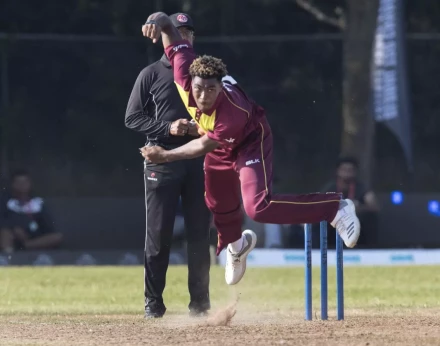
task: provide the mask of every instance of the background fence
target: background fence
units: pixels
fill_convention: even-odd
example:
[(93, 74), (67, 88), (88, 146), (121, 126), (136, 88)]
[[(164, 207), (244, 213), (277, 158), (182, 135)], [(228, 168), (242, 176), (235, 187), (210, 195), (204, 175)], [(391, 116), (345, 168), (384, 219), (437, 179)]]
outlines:
[[(11, 37), (3, 35), (1, 39), (2, 54), (1, 75), (2, 124), (1, 141), (3, 156), (0, 168), (5, 173), (11, 168), (24, 166), (30, 168), (35, 177), (37, 185), (45, 195), (61, 196), (140, 196), (143, 192), (141, 185), (142, 161), (137, 149), (144, 141), (142, 136), (124, 128), (124, 111), (135, 79), (142, 68), (162, 55), (162, 49), (141, 39), (118, 39), (102, 36), (22, 36)], [(341, 124), (342, 46), (340, 35), (316, 36), (222, 37), (201, 37), (196, 43), (197, 52), (219, 56), (227, 62), (229, 71), (244, 87), (250, 95), (265, 107), (275, 135), (275, 189), (302, 192), (319, 189), (333, 174), (334, 164), (339, 152)], [(437, 153), (440, 143), (440, 119), (438, 115), (440, 85), (433, 77), (439, 69), (440, 40), (414, 35), (407, 40), (410, 95), (412, 101), (415, 160), (415, 173), (411, 180), (407, 175), (401, 150), (397, 142), (385, 128), (377, 127), (376, 142), (381, 151), (376, 151), (376, 173), (374, 177), (375, 188), (380, 191), (402, 188), (420, 192), (440, 190), (440, 165)]]

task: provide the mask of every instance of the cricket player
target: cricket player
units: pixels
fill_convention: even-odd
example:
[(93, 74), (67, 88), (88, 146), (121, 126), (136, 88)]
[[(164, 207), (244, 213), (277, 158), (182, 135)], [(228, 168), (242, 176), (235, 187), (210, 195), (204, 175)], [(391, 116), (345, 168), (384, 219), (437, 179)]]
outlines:
[(315, 223), (326, 220), (332, 224), (348, 247), (355, 247), (360, 234), (360, 225), (353, 202), (336, 193), (317, 193), (300, 195), (272, 194), (272, 164), (273, 154), (272, 133), (263, 108), (250, 99), (238, 85), (222, 83), (222, 79), (227, 73), (225, 64), (218, 58), (207, 56), (197, 58), (189, 41), (183, 40), (166, 14), (159, 12), (150, 15), (142, 28), (143, 35), (156, 43), (161, 38), (167, 55), (173, 67), (174, 79), (181, 97), (190, 114), (200, 128), (203, 136), (173, 150), (166, 150), (158, 146), (141, 148), (141, 154), (145, 159), (158, 163), (190, 159), (205, 155), (205, 200), (214, 217), (214, 222), (218, 231), (217, 255), (227, 246), (227, 258), (225, 270), (225, 277), (227, 284), (237, 284), (245, 273), (247, 254), (255, 247), (256, 237), (252, 231), (241, 232), (242, 218), (240, 203), (240, 189), (245, 212), (254, 220), (261, 223), (284, 224)]

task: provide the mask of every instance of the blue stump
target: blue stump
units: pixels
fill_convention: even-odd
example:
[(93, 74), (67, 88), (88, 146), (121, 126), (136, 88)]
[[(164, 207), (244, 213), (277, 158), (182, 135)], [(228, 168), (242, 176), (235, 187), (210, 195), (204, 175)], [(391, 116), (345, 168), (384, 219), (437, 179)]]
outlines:
[(304, 227), (305, 235), (304, 239), (305, 239), (304, 243), (305, 247), (305, 320), (312, 320), (312, 229), (311, 224), (305, 224)]
[(320, 240), (321, 262), (321, 295), (321, 320), (328, 320), (328, 285), (327, 262), (327, 247), (328, 243), (327, 238), (327, 222), (323, 221), (320, 224)]
[(336, 231), (336, 255), (337, 257), (336, 262), (337, 274), (336, 272), (337, 280), (337, 320), (344, 320), (344, 289), (343, 266), (343, 243), (342, 239)]

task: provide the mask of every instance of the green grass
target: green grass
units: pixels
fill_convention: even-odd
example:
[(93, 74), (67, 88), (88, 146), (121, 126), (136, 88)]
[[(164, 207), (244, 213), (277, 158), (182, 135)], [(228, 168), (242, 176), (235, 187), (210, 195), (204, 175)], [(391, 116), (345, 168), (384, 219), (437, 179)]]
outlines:
[[(143, 314), (143, 268), (139, 267), (8, 267), (0, 269), (0, 315), (29, 314)], [(350, 267), (345, 269), (345, 297), (346, 309), (366, 309), (385, 310), (395, 308), (440, 308), (440, 267), (436, 266), (412, 267)], [(223, 268), (215, 267), (211, 269), (211, 298), (213, 309), (223, 306), (234, 299), (236, 295), (240, 295), (240, 307), (245, 307), (253, 311), (286, 311), (304, 309), (304, 268), (249, 268), (242, 282), (235, 286), (226, 286), (223, 277), (224, 273)], [(187, 268), (183, 266), (169, 267), (166, 291), (164, 297), (169, 313), (185, 311), (188, 303), (187, 278)], [(335, 309), (335, 268), (329, 267), (329, 309)], [(313, 271), (314, 310), (319, 309), (319, 268)]]

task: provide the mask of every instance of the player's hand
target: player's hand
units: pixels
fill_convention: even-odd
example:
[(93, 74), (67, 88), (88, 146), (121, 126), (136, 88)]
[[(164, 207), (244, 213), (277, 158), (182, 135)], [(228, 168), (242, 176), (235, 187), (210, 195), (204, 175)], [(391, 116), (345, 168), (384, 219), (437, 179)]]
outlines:
[[(189, 124), (190, 125), (190, 129), (189, 134), (195, 136), (202, 136), (206, 134), (206, 132), (196, 123), (194, 119), (192, 119)], [(195, 128), (191, 129), (192, 125)]]
[(170, 130), (170, 134), (176, 136), (182, 136), (186, 135), (189, 131), (189, 121), (186, 119), (178, 119), (171, 124)]
[(193, 119), (190, 123), (189, 121), (188, 134), (195, 137), (199, 137), (198, 126)]
[(154, 42), (152, 43), (157, 43), (159, 40), (161, 36), (161, 27), (157, 25), (155, 21), (154, 20), (150, 20), (151, 15), (150, 17), (142, 27), (142, 32), (145, 37), (149, 38)]
[(166, 150), (159, 146), (145, 146), (142, 148), (140, 148), (141, 154), (145, 159), (152, 163), (153, 163), (157, 164), (166, 162)]

